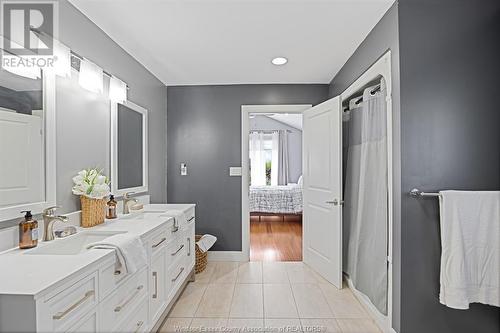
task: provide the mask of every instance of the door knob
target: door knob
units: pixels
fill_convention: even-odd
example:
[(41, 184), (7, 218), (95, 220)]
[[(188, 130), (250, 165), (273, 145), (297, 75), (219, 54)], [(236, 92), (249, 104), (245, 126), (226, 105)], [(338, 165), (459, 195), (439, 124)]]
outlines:
[(336, 206), (339, 205), (339, 202), (341, 206), (342, 204), (343, 206), (344, 202), (343, 200), (340, 200), (340, 201), (336, 198), (330, 201), (326, 201), (327, 204), (332, 204)]

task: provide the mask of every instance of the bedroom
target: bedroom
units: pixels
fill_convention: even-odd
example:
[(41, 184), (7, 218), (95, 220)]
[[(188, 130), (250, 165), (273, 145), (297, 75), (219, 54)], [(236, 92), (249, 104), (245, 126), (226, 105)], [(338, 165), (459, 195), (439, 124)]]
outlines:
[(302, 261), (302, 113), (269, 113), (265, 113), (250, 113), (249, 118), (250, 129), (249, 136), (249, 167), (250, 181), (249, 192), (250, 230), (250, 260), (255, 261)]

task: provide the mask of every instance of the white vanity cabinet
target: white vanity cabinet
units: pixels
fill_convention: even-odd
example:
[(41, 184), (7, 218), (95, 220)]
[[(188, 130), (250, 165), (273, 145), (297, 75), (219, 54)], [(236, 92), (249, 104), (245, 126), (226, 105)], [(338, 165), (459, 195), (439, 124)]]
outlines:
[[(10, 293), (0, 292), (0, 332), (152, 332), (158, 329), (190, 278), (194, 277), (194, 234), (195, 230), (194, 205), (185, 205), (188, 221), (177, 226), (172, 219), (166, 217), (164, 222), (155, 223), (153, 227), (144, 231), (141, 237), (147, 251), (147, 265), (135, 273), (123, 276), (115, 268), (115, 255), (111, 252), (104, 252), (99, 256), (94, 252), (97, 259), (90, 264), (84, 265), (78, 271), (70, 271), (41, 292), (15, 292)], [(41, 272), (34, 271), (25, 283), (30, 284)], [(44, 260), (42, 255), (37, 260)], [(20, 252), (19, 256), (26, 255)]]

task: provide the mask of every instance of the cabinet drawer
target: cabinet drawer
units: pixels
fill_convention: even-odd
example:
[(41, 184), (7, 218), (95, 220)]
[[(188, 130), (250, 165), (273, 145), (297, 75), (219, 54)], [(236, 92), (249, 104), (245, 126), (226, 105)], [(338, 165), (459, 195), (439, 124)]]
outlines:
[(143, 298), (139, 305), (134, 309), (133, 313), (118, 330), (114, 332), (133, 333), (138, 333), (147, 332), (148, 330), (147, 298)]
[(167, 276), (167, 280), (166, 282), (168, 286), (168, 293), (167, 302), (170, 302), (184, 280), (187, 273), (185, 262), (185, 258), (180, 258), (168, 269)]
[(97, 318), (97, 312), (93, 312), (89, 315), (88, 315), (80, 321), (78, 322), (74, 325), (66, 332), (70, 333), (94, 333), (98, 331), (97, 326), (98, 319)]
[(153, 253), (164, 248), (169, 240), (170, 239), (170, 235), (169, 228), (166, 227), (168, 226), (163, 226), (165, 227), (160, 228), (150, 240), (148, 243), (150, 249)]
[(185, 242), (184, 241), (184, 237), (180, 236), (182, 237), (178, 237), (174, 240), (169, 245), (166, 250), (167, 256), (167, 270), (170, 270), (170, 267), (179, 259), (177, 258), (185, 257), (185, 256), (187, 252), (187, 247)]
[(132, 310), (132, 309), (136, 307), (139, 299), (145, 297), (147, 289), (147, 270), (144, 269), (131, 276), (106, 299), (101, 303), (101, 321), (100, 330), (104, 332), (111, 332), (118, 322), (122, 322)]
[(46, 301), (43, 307), (42, 315), (45, 323), (52, 327), (52, 331), (64, 331), (73, 323), (84, 316), (86, 313), (95, 308), (98, 302), (97, 281), (97, 271), (80, 280)]
[(186, 216), (188, 223), (193, 222), (194, 222), (195, 216), (195, 207), (192, 207), (187, 210), (185, 214), (186, 214)]
[(113, 262), (109, 264), (104, 268), (100, 270), (99, 275), (99, 300), (101, 301), (109, 295), (112, 291), (116, 289), (120, 282), (122, 282), (127, 275), (120, 272), (121, 271), (116, 271), (115, 263)]

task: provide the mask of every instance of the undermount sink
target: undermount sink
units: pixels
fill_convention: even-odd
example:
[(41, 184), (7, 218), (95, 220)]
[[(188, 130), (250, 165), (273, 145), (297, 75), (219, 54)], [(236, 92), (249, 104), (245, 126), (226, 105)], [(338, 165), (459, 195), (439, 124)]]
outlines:
[(26, 251), (25, 254), (32, 255), (75, 255), (87, 251), (86, 246), (92, 243), (100, 241), (117, 234), (126, 233), (118, 231), (84, 231), (62, 239), (56, 239), (48, 243), (43, 243), (38, 247), (32, 250)]

